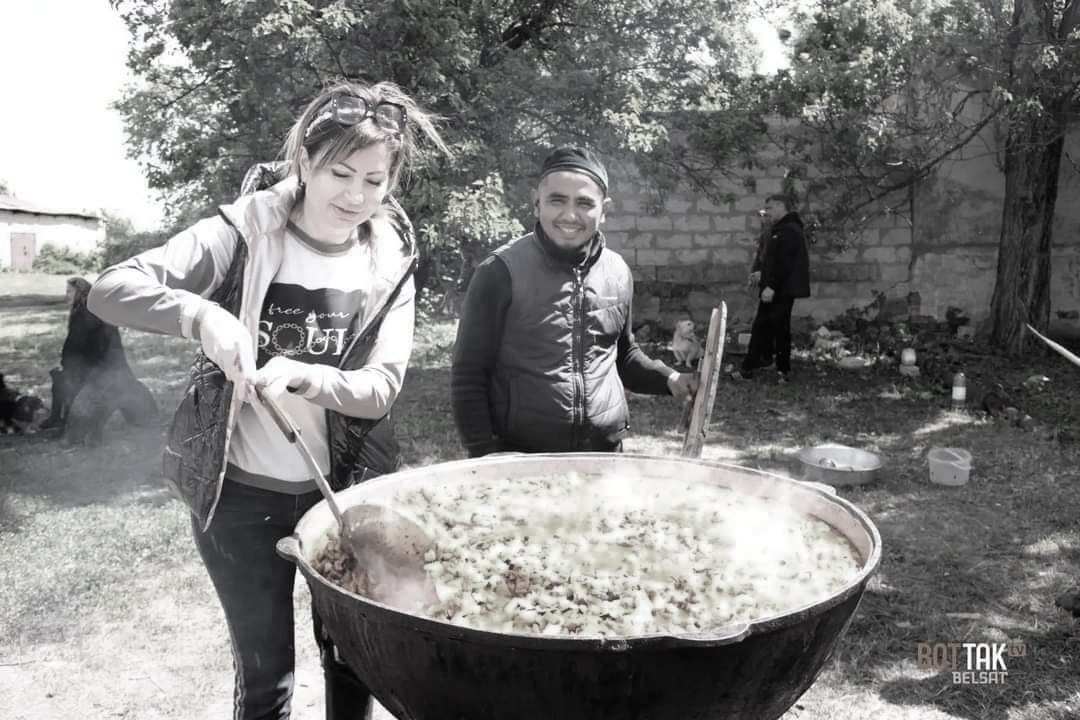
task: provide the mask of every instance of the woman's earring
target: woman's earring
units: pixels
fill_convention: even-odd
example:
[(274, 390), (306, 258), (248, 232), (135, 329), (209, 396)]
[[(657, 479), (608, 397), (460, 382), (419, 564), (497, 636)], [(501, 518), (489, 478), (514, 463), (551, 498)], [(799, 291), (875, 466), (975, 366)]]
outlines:
[(306, 184), (304, 180), (301, 178), (298, 183), (298, 187), (300, 190), (304, 190), (306, 188)]

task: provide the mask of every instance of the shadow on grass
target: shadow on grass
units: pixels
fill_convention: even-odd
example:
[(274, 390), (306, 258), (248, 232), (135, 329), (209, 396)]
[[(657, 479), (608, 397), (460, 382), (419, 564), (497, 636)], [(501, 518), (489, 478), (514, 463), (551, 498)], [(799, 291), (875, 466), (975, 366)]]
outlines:
[[(1066, 627), (1052, 627), (1042, 631), (1023, 635), (1027, 657), (1005, 657), (1006, 672), (995, 676), (980, 675), (976, 672), (957, 677), (952, 669), (945, 669), (924, 677), (908, 677), (887, 681), (881, 687), (880, 695), (882, 699), (899, 706), (929, 706), (957, 717), (972, 720), (1003, 720), (1020, 717), (1030, 720), (1071, 720), (1077, 717), (1075, 685), (1076, 681), (1074, 661), (1080, 639)], [(961, 649), (957, 671), (967, 672), (966, 651)], [(977, 637), (965, 642), (977, 642)]]
[[(779, 387), (763, 383), (722, 384), (708, 441), (738, 448), (738, 464), (783, 471), (798, 478), (792, 455), (798, 448), (823, 442), (837, 442), (879, 452), (886, 463), (875, 483), (838, 488), (838, 493), (865, 511), (882, 533), (883, 559), (828, 671), (828, 678), (874, 693), (893, 705), (925, 706), (972, 720), (1076, 717), (1080, 710), (1075, 692), (1076, 622), (1053, 605), (1053, 597), (1080, 579), (1080, 536), (1075, 519), (1080, 511), (1080, 445), (1042, 440), (1018, 427), (978, 415), (946, 412), (946, 397), (922, 384), (903, 386), (879, 377), (861, 377), (829, 369), (805, 374), (798, 383)], [(1006, 642), (1012, 640), (1026, 643), (1027, 657), (1011, 659), (1007, 681), (1001, 685), (953, 684), (951, 674), (928, 674), (915, 665), (918, 643)], [(930, 484), (926, 452), (935, 445), (965, 447), (975, 456), (969, 484), (957, 488)]]
[(164, 501), (169, 497), (163, 481), (161, 458), (166, 426), (164, 417), (159, 424), (147, 427), (128, 427), (118, 415), (106, 426), (103, 443), (96, 446), (65, 443), (55, 431), (44, 431), (29, 435), (0, 435), (0, 459), (5, 469), (2, 485), (5, 502), (0, 505), (0, 525), (6, 530), (16, 531), (28, 514), (45, 510), (58, 512), (90, 505), (109, 504), (126, 497), (152, 502)]
[(59, 309), (67, 312), (67, 302), (64, 295), (58, 295), (29, 293), (4, 296), (0, 302), (3, 307), (14, 309), (39, 308), (52, 310)]
[[(129, 427), (118, 412), (108, 422), (100, 445), (67, 444), (56, 429), (21, 435), (0, 435), (0, 463), (4, 467), (0, 508), (0, 527), (16, 532), (26, 514), (19, 507), (49, 508), (59, 510), (116, 502), (135, 496), (151, 503), (170, 499), (162, 476), (161, 457), (166, 431), (186, 381), (187, 364), (191, 354), (188, 347), (181, 347), (182, 362), (173, 356), (140, 350), (139, 369), (154, 368), (154, 373), (146, 380), (159, 403), (159, 422), (147, 427)], [(395, 410), (395, 423), (405, 465), (416, 466), (463, 457), (450, 416), (448, 367), (410, 368), (403, 391)], [(148, 336), (142, 342), (158, 343), (157, 336)], [(161, 352), (168, 351), (170, 337)], [(23, 500), (13, 504), (15, 495)]]

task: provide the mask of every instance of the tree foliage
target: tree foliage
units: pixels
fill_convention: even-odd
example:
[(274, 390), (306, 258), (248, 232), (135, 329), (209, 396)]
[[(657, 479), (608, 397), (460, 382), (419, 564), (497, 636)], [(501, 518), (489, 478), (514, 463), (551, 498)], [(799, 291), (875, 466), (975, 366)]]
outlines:
[(160, 245), (167, 237), (163, 230), (141, 232), (136, 230), (129, 219), (104, 212), (106, 233), (95, 254), (97, 261), (94, 270), (101, 270), (128, 258), (142, 251)]
[(510, 238), (522, 235), (525, 228), (507, 212), (504, 202), (505, 194), (501, 178), (495, 173), (464, 188), (449, 190), (441, 223), (427, 222), (420, 226), (419, 234), (427, 251), (428, 263), (422, 264), (418, 276), (418, 284), (436, 286), (443, 314), (456, 315), (458, 297), (466, 288), (474, 268), (488, 253)]
[(41, 273), (55, 275), (79, 275), (95, 272), (99, 269), (99, 258), (96, 252), (84, 253), (62, 245), (44, 244), (38, 251), (32, 262), (32, 270)]
[[(151, 186), (166, 194), (173, 221), (184, 224), (233, 196), (248, 165), (275, 157), (286, 129), (309, 98), (335, 77), (395, 81), (444, 118), (452, 158), (424, 154), (401, 193), (431, 253), (457, 254), (467, 277), (469, 258), (529, 223), (528, 191), (541, 158), (554, 143), (583, 143), (613, 158), (632, 156), (659, 196), (679, 183), (719, 198), (725, 177), (776, 159), (758, 157), (763, 132), (769, 132), (789, 173), (788, 183), (812, 197), (824, 236), (844, 247), (877, 212), (907, 213), (911, 189), (953, 153), (996, 134), (1007, 179), (992, 335), (999, 344), (1016, 350), (1022, 319), (1043, 328), (1048, 314), (1050, 234), (1062, 140), (1078, 106), (1078, 0), (810, 0), (804, 3), (702, 3), (695, 0), (538, 0), (378, 0), (366, 3), (331, 0), (111, 0), (131, 30), (130, 66), (138, 80), (121, 102), (133, 155), (145, 164)], [(791, 67), (773, 79), (749, 74), (755, 49), (745, 29), (749, 15), (786, 10), (794, 31)], [(446, 268), (428, 268), (427, 276), (445, 274)]]
[(846, 246), (875, 212), (905, 212), (912, 187), (958, 149), (993, 138), (1006, 179), (997, 280), (992, 303), (990, 337), (998, 347), (1019, 351), (1024, 321), (1044, 328), (1049, 314), (1050, 242), (1064, 134), (1080, 108), (1080, 41), (1078, 0), (820, 0), (795, 20), (800, 29), (791, 71), (780, 77), (774, 98), (780, 113), (794, 121), (775, 133), (792, 169), (824, 207), (822, 221), (834, 242)]
[(173, 220), (186, 222), (234, 194), (244, 171), (252, 162), (274, 158), (290, 123), (310, 97), (336, 77), (395, 81), (445, 119), (444, 134), (455, 154), (450, 158), (426, 155), (401, 192), (414, 220), (460, 242), (488, 244), (487, 228), (448, 230), (441, 225), (453, 222), (452, 190), (486, 182), (484, 197), (492, 212), (526, 222), (528, 191), (542, 156), (556, 143), (579, 143), (610, 155), (634, 152), (659, 191), (688, 176), (708, 184), (707, 170), (747, 148), (757, 119), (740, 105), (732, 86), (742, 80), (730, 69), (749, 65), (754, 50), (742, 28), (746, 13), (741, 4), (701, 3), (696, 0), (540, 0), (381, 0), (363, 3), (330, 0), (112, 0), (133, 36), (128, 63), (139, 81), (120, 102), (134, 155), (146, 164), (150, 185), (167, 195)]
[(779, 115), (794, 121), (773, 131), (774, 139), (782, 148), (792, 173), (820, 205), (824, 234), (841, 248), (855, 241), (864, 225), (880, 212), (908, 213), (908, 194), (913, 184), (930, 175), (940, 162), (979, 137), (1003, 106), (993, 91), (996, 46), (984, 28), (1001, 25), (992, 8), (961, 0), (822, 0), (791, 19), (799, 29), (792, 50), (792, 67), (776, 79), (774, 101)]

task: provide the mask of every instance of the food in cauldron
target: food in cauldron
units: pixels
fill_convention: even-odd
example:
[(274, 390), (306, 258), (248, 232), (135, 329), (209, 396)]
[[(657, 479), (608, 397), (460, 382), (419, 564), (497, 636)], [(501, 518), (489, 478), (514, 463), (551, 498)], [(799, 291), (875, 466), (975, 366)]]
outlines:
[[(371, 503), (395, 506), (402, 494), (463, 483), (490, 482), (494, 493), (489, 506), (501, 510), (516, 497), (538, 510), (562, 499), (544, 495), (522, 498), (519, 489), (528, 478), (546, 478), (572, 472), (610, 487), (625, 484), (627, 491), (604, 496), (603, 515), (614, 519), (619, 498), (633, 496), (631, 477), (649, 477), (675, 494), (687, 483), (722, 487), (823, 521), (852, 547), (859, 562), (842, 587), (825, 597), (792, 598), (792, 610), (783, 614), (699, 632), (620, 636), (491, 632), (428, 617), (344, 589), (313, 569), (314, 560), (336, 533), (337, 521), (326, 503), (318, 503), (299, 520), (293, 534), (278, 541), (278, 554), (295, 563), (310, 587), (312, 604), (344, 660), (393, 716), (408, 720), (598, 720), (689, 720), (711, 718), (730, 720), (778, 720), (811, 685), (841, 640), (881, 559), (881, 538), (871, 520), (854, 505), (816, 485), (737, 466), (702, 460), (617, 453), (569, 453), (495, 456), (408, 469), (369, 480), (339, 493), (342, 506)], [(762, 535), (776, 532), (771, 521)], [(455, 517), (471, 518), (464, 510)]]
[[(439, 601), (417, 611), (428, 617), (485, 631), (541, 634), (610, 636), (697, 632), (776, 616), (825, 598), (844, 586), (859, 569), (860, 560), (850, 544), (826, 523), (775, 501), (712, 485), (657, 478), (614, 478), (572, 472), (541, 477), (461, 482), (415, 489), (395, 496), (394, 505), (417, 519), (438, 547), (427, 557), (426, 569), (434, 581)], [(330, 581), (358, 595), (369, 596), (364, 573), (332, 538), (314, 560), (314, 568)]]

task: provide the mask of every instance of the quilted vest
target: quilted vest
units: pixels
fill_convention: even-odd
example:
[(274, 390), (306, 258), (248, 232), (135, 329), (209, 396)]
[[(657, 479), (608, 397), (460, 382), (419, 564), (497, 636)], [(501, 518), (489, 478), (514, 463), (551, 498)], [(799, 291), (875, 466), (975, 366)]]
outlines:
[(558, 452), (614, 449), (628, 431), (628, 408), (616, 365), (618, 339), (627, 321), (631, 304), (632, 286), (630, 270), (619, 254), (603, 248), (581, 265), (560, 262), (548, 254), (534, 234), (526, 235), (494, 251), (505, 264), (511, 277), (511, 297), (492, 384), (491, 399), (495, 432), (507, 445), (527, 451)]
[[(223, 372), (199, 349), (189, 372), (188, 385), (170, 424), (163, 456), (164, 477), (177, 496), (188, 506), (203, 530), (209, 526), (219, 499), (226, 460), (226, 428), (232, 396), (232, 383), (226, 380)], [(329, 484), (335, 492), (377, 475), (395, 471), (400, 465), (401, 459), (390, 413), (377, 420), (352, 417), (326, 410), (330, 462)], [(376, 311), (370, 326), (355, 340), (338, 366), (346, 370), (362, 367), (375, 342), (384, 315), (416, 268), (415, 242), (411, 224), (396, 202), (391, 199), (394, 230), (410, 250), (412, 257), (407, 269), (396, 281), (393, 292)], [(209, 299), (239, 317), (243, 292), (244, 267), (250, 258), (238, 227), (236, 252), (222, 282)]]

